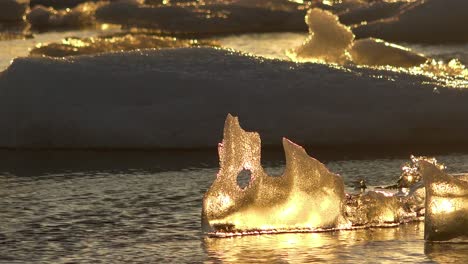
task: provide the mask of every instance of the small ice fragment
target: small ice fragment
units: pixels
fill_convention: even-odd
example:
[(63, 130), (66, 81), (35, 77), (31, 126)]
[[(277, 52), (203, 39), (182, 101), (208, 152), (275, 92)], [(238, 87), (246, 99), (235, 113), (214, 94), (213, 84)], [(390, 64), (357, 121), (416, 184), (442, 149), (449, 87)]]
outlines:
[(425, 214), (425, 240), (430, 241), (443, 241), (457, 238), (468, 239), (468, 183), (460, 178), (456, 178), (445, 173), (431, 163), (423, 160), (420, 164), (426, 191)]

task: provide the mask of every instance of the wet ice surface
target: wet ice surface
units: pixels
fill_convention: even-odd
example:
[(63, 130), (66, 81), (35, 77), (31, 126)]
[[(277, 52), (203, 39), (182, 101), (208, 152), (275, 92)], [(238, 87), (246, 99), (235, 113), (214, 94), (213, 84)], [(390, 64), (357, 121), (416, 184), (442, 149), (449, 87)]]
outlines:
[[(390, 228), (307, 234), (266, 235), (223, 239), (204, 238), (201, 234), (200, 217), (202, 196), (213, 180), (217, 171), (216, 154), (209, 152), (183, 152), (179, 153), (135, 152), (2, 152), (0, 171), (0, 263), (67, 263), (71, 262), (86, 263), (110, 262), (115, 263), (173, 263), (202, 262), (209, 263), (272, 262), (289, 263), (330, 261), (344, 263), (463, 263), (468, 257), (468, 244), (428, 244), (424, 242), (423, 223), (403, 225), (398, 228)], [(357, 178), (365, 176), (369, 185), (385, 185), (395, 182), (400, 172), (400, 167), (408, 157), (366, 158), (341, 155), (338, 160), (332, 159), (324, 163), (331, 171), (342, 175), (347, 186)], [(449, 166), (451, 172), (468, 171), (468, 155), (446, 155), (435, 157)], [(284, 169), (284, 160), (271, 158), (275, 153), (264, 152), (267, 157), (263, 164), (268, 174), (281, 174)]]
[(77, 31), (55, 32), (50, 32), (39, 34), (34, 35), (34, 38), (26, 39), (16, 39), (4, 41), (0, 41), (0, 72), (6, 69), (14, 58), (28, 56), (29, 52), (37, 45), (43, 43), (57, 42), (61, 42), (63, 38), (70, 37), (80, 37), (84, 38), (98, 35), (102, 33), (110, 33), (119, 31), (117, 28), (113, 27), (105, 30), (85, 30)]
[[(335, 228), (344, 228), (350, 226), (350, 222), (344, 217), (342, 209), (345, 196), (343, 180), (340, 176), (332, 173), (320, 162), (308, 156), (303, 148), (286, 139), (282, 139), (285, 152), (286, 166), (282, 176), (272, 177), (265, 173), (261, 165), (261, 146), (259, 133), (253, 132), (246, 132), (239, 125), (238, 118), (228, 115), (225, 123), (223, 140), (219, 147), (220, 170), (210, 189), (204, 194), (202, 214), (202, 227), (205, 232), (212, 234), (243, 234), (263, 232), (286, 232), (306, 230), (311, 231)], [(243, 170), (252, 174), (248, 186), (243, 187), (236, 181)]]
[(461, 178), (455, 178), (443, 172), (431, 164), (423, 161), (421, 164), (423, 178), (426, 191), (425, 208), (425, 239), (429, 241), (444, 241), (454, 239), (466, 239), (468, 236), (468, 231), (466, 227), (468, 224), (468, 184), (465, 177)]

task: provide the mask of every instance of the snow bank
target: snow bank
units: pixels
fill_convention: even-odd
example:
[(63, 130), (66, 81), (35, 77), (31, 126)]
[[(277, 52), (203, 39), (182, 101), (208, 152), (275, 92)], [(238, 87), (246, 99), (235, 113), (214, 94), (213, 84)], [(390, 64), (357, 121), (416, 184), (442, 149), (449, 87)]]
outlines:
[(381, 144), (429, 144), (468, 143), (468, 90), (448, 88), (435, 84), (433, 79), (396, 72), (349, 67), (345, 68), (310, 63), (298, 64), (291, 62), (259, 59), (223, 50), (208, 48), (184, 48), (155, 51), (137, 51), (60, 59), (44, 58), (18, 58), (0, 77), (0, 147), (37, 148), (203, 148), (216, 146), (221, 136), (221, 127), (228, 112), (242, 116), (246, 127), (262, 132), (264, 145), (278, 146), (283, 135), (302, 145)]
[(397, 15), (388, 19), (377, 21), (363, 25), (353, 29), (357, 38), (361, 38), (372, 37), (384, 39), (388, 41), (413, 42), (422, 43), (437, 43), (464, 42), (468, 41), (468, 18), (467, 14), (468, 6), (468, 1), (464, 0), (419, 0), (405, 8)]
[(29, 0), (1, 0), (0, 3), (0, 22), (17, 22), (22, 21), (26, 10), (29, 5)]

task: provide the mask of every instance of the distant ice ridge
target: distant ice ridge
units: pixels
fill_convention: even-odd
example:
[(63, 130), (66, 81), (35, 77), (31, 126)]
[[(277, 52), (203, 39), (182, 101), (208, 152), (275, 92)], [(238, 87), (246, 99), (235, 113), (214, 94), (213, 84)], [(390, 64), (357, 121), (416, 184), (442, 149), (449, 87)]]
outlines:
[[(319, 161), (307, 155), (304, 149), (283, 137), (286, 165), (282, 176), (267, 176), (261, 164), (261, 145), (259, 133), (247, 132), (242, 129), (237, 118), (228, 114), (224, 127), (223, 140), (218, 146), (220, 163), (220, 168), (213, 183), (204, 195), (202, 209), (202, 228), (205, 234), (218, 237), (272, 233), (311, 232), (389, 226), (396, 226), (402, 223), (424, 219), (425, 223), (425, 239), (429, 241), (443, 241), (455, 238), (466, 239), (468, 234), (466, 227), (468, 223), (468, 184), (466, 175), (456, 178), (441, 171), (444, 166), (437, 163), (435, 159), (412, 157), (413, 165), (405, 168), (399, 183), (400, 192), (396, 194), (383, 190), (363, 192), (356, 194), (345, 194), (343, 181), (340, 176), (331, 172)], [(246, 171), (250, 173), (248, 186), (239, 185), (238, 177)], [(403, 185), (411, 191), (403, 193)], [(419, 184), (422, 179), (424, 186)]]
[(123, 148), (204, 148), (216, 146), (220, 139), (221, 131), (218, 124), (223, 122), (227, 112), (244, 116), (245, 126), (262, 132), (264, 145), (277, 146), (284, 135), (302, 145), (403, 144), (433, 144), (468, 143), (468, 90), (447, 87), (428, 77), (390, 71), (309, 63), (297, 64), (292, 62), (261, 59), (226, 50), (209, 48), (182, 48), (176, 49), (135, 51), (58, 59), (48, 58), (18, 58), (0, 76), (0, 146), (15, 148)]

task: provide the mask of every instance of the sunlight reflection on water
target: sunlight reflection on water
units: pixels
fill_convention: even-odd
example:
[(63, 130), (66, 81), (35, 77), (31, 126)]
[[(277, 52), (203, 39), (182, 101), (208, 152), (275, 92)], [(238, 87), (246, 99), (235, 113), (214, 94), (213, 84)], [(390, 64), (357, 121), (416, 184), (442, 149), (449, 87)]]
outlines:
[[(95, 263), (103, 260), (114, 263), (150, 263), (157, 262), (188, 263), (245, 263), (258, 262), (281, 263), (316, 262), (329, 261), (343, 263), (429, 263), (436, 261), (459, 263), (467, 256), (468, 244), (450, 246), (424, 245), (422, 223), (404, 225), (399, 228), (388, 228), (309, 234), (294, 234), (251, 236), (221, 239), (206, 238), (202, 236), (200, 220), (202, 197), (217, 173), (216, 153), (130, 153), (56, 152), (31, 152), (2, 152), (0, 170), (0, 263)], [(399, 175), (400, 167), (407, 160), (398, 158), (383, 159), (350, 159), (325, 162), (331, 170), (341, 174), (347, 183), (357, 176), (364, 176), (375, 185), (393, 183)], [(448, 166), (450, 171), (468, 171), (468, 155), (447, 155), (436, 157)], [(272, 159), (265, 152), (267, 173), (282, 174), (284, 161)]]

